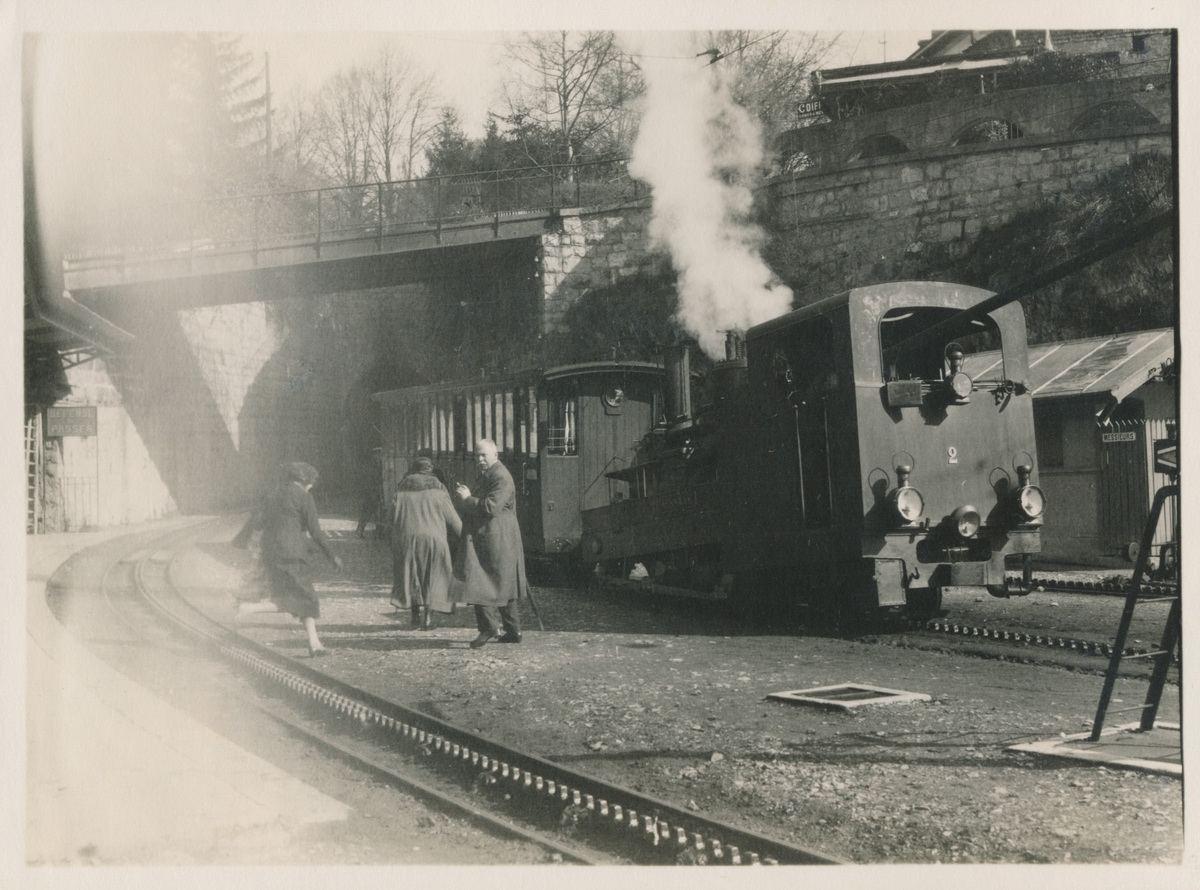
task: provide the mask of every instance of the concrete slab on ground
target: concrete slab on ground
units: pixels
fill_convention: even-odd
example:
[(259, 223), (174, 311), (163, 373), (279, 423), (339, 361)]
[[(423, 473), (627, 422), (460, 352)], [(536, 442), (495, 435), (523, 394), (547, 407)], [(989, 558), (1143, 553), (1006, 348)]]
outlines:
[(1089, 741), (1090, 732), (1012, 746), (1008, 750), (1093, 762), (1098, 764), (1177, 776), (1182, 776), (1182, 737), (1180, 725), (1171, 723), (1159, 723), (1148, 731), (1140, 731), (1138, 722), (1104, 730), (1097, 741)]

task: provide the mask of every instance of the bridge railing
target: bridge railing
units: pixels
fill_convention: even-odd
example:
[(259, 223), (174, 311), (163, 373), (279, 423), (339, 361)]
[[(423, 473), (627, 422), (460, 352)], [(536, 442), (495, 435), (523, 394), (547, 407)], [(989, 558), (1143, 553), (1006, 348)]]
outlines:
[(492, 224), (498, 233), (500, 222), (524, 214), (545, 214), (566, 208), (615, 205), (644, 197), (649, 188), (629, 175), (626, 158), (612, 160), (514, 169), (282, 192), (213, 198), (201, 202), (160, 204), (131, 208), (78, 232), (64, 256), (69, 265), (85, 266), (168, 257), (179, 258), (220, 253), (249, 253), (290, 248), (310, 249), (316, 257), (335, 246), (358, 242), (366, 250), (373, 240), (380, 250), (388, 237), (429, 232), (439, 242), (444, 228)]

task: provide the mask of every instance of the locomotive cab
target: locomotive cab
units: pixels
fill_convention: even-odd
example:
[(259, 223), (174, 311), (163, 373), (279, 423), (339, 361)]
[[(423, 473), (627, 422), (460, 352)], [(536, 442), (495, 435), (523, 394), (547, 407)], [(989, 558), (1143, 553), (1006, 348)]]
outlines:
[(1026, 557), (1040, 549), (1040, 532), (1046, 497), (1033, 481), (1036, 464), (1023, 315), (1018, 304), (1010, 304), (985, 315), (965, 312), (990, 294), (955, 287), (940, 306), (906, 299), (903, 289), (859, 329), (865, 344), (879, 357), (880, 385), (862, 379), (859, 404), (864, 476), (862, 550), (874, 560), (876, 578), (886, 580), (893, 598), (901, 587), (910, 610), (924, 617), (939, 609), (943, 588), (971, 586), (999, 596), (1028, 592), (1028, 587), (1009, 588), (1005, 571), (1009, 557)]
[(900, 282), (856, 289), (751, 329), (747, 336), (751, 384), (742, 442), (741, 513), (737, 521), (741, 575), (765, 577), (788, 596), (845, 613), (900, 606), (925, 617), (938, 609), (943, 589), (964, 586), (1007, 596), (1006, 560), (1038, 551), (1045, 499), (1036, 483), (1036, 459), (1023, 310), (1015, 303), (982, 314), (967, 312), (992, 294), (973, 288), (933, 282)]

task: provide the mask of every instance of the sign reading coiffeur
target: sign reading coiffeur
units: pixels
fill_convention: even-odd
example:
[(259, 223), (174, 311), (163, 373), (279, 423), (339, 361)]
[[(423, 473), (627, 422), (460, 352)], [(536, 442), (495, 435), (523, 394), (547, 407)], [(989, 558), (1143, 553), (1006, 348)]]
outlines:
[(93, 406), (79, 406), (77, 407), (52, 407), (47, 409), (45, 436), (50, 437), (64, 437), (68, 436), (89, 437), (97, 435), (97, 408)]

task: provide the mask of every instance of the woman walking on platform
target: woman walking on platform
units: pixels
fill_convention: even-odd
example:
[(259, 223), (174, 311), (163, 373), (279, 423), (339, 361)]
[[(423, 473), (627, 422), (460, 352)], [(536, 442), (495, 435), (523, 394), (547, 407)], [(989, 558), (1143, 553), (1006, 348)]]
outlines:
[(320, 616), (319, 601), (311, 580), (309, 536), (339, 570), (343, 567), (342, 560), (332, 552), (328, 538), (321, 529), (311, 490), (319, 477), (317, 470), (307, 463), (297, 462), (284, 465), (285, 481), (266, 501), (261, 513), (262, 537), (262, 561), (269, 583), (269, 599), (259, 602), (243, 602), (238, 606), (237, 617), (269, 612), (287, 612), (298, 618), (305, 627), (310, 655), (315, 657), (327, 654), (316, 632), (316, 619)]

